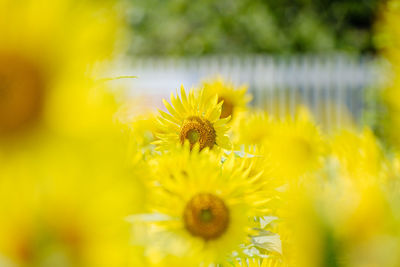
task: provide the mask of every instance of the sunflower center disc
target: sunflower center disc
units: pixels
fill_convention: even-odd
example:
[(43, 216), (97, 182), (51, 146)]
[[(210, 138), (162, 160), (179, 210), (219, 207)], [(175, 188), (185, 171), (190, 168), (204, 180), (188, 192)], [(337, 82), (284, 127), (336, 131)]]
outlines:
[(198, 142), (200, 146), (200, 150), (206, 147), (212, 148), (215, 143), (216, 139), (216, 134), (214, 129), (211, 123), (198, 117), (190, 117), (185, 120), (181, 128), (180, 135), (180, 140), (183, 145), (185, 140), (189, 140), (192, 149), (194, 144)]
[(233, 112), (234, 106), (231, 101), (228, 100), (222, 97), (219, 97), (218, 99), (218, 103), (222, 101), (224, 101), (222, 105), (222, 108), (220, 118), (227, 118), (228, 116), (232, 116)]
[(42, 109), (43, 103), (44, 86), (42, 76), (38, 68), (30, 61), (23, 57), (17, 55), (0, 53), (0, 134), (6, 134), (13, 133), (19, 130), (23, 130), (29, 125), (38, 119)]
[(207, 241), (208, 240), (216, 239), (226, 232), (229, 224), (229, 211), (222, 199), (212, 194), (203, 193), (195, 196), (187, 203), (184, 212), (184, 221), (186, 229), (194, 236), (200, 237)]
[(189, 137), (187, 137), (190, 142), (191, 143), (193, 144), (199, 141), (200, 136), (199, 132), (195, 129), (192, 129), (191, 131), (190, 129), (187, 135)]

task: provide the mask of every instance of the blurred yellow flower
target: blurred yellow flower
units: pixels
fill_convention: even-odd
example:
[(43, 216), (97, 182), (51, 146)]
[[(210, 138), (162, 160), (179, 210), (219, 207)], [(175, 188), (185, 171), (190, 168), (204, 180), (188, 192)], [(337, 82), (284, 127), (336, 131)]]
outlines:
[(317, 266), (396, 266), (400, 263), (396, 252), (400, 249), (397, 228), (390, 206), (389, 200), (385, 193), (378, 184), (371, 184), (360, 187), (358, 183), (353, 183), (348, 178), (336, 175), (331, 179), (332, 173), (328, 169), (326, 172), (310, 177), (312, 182), (295, 187), (291, 187), (285, 196), (286, 206), (283, 206), (282, 214), (283, 228), (290, 233), (288, 241), (283, 243), (283, 250), (290, 266), (308, 267)]
[(24, 266), (125, 266), (129, 261), (129, 224), (123, 219), (129, 214), (142, 211), (144, 189), (138, 178), (140, 169), (134, 171), (126, 163), (124, 149), (116, 139), (97, 140), (92, 143), (62, 139), (62, 142), (53, 139), (50, 144), (36, 153), (34, 160), (29, 153), (8, 160), (6, 165), (0, 170), (0, 218), (0, 265)]
[(382, 183), (385, 176), (387, 164), (384, 154), (377, 140), (372, 132), (366, 127), (362, 132), (358, 133), (350, 130), (342, 130), (331, 139), (331, 148), (332, 156), (339, 160), (340, 175), (354, 179), (356, 179), (362, 183), (373, 182), (380, 179)]
[[(129, 140), (127, 140), (128, 157), (133, 158), (133, 161), (149, 158), (150, 159), (155, 152), (153, 143), (156, 139), (157, 127), (157, 115), (155, 111), (148, 106), (143, 105), (143, 99), (132, 99), (120, 107), (115, 115), (115, 116), (122, 128), (129, 133)], [(139, 150), (142, 153), (138, 153)]]
[(107, 108), (105, 103), (112, 104), (111, 97), (104, 95), (99, 87), (89, 80), (90, 65), (109, 57), (114, 49), (118, 25), (117, 15), (112, 8), (112, 1), (99, 3), (92, 1), (58, 0), (52, 1), (38, 0), (17, 1), (7, 0), (0, 0), (0, 34), (2, 38), (0, 45), (0, 86), (1, 90), (0, 105), (0, 140), (4, 145), (17, 136), (33, 136), (32, 130), (47, 130), (71, 134), (80, 133), (102, 129), (101, 124), (110, 121), (112, 106)]
[(261, 145), (265, 143), (272, 131), (274, 126), (274, 122), (272, 118), (264, 111), (259, 111), (249, 110), (249, 111), (241, 113), (232, 125), (233, 135), (235, 147), (239, 147), (243, 145), (247, 146), (256, 145)]
[(0, 45), (0, 198), (0, 265), (23, 266), (107, 266), (124, 265), (128, 260), (128, 248), (129, 230), (124, 218), (127, 214), (139, 211), (143, 200), (143, 190), (135, 172), (128, 168), (123, 140), (111, 119), (116, 106), (113, 96), (108, 93), (105, 84), (92, 77), (92, 66), (112, 56), (120, 24), (113, 1), (33, 0), (20, 1), (0, 0), (0, 34), (2, 38)]
[(232, 83), (225, 81), (220, 77), (215, 79), (202, 82), (206, 95), (212, 98), (216, 95), (218, 95), (218, 103), (223, 101), (221, 113), (220, 117), (223, 118), (231, 117), (236, 119), (236, 116), (241, 112), (245, 111), (248, 103), (251, 99), (251, 96), (247, 94), (247, 86), (235, 87)]
[(326, 153), (326, 143), (319, 129), (306, 112), (300, 110), (297, 116), (293, 119), (289, 118), (275, 123), (271, 128), (271, 133), (263, 144), (265, 148), (266, 156), (273, 174), (278, 179), (295, 179), (302, 175), (316, 170), (322, 166), (323, 158)]

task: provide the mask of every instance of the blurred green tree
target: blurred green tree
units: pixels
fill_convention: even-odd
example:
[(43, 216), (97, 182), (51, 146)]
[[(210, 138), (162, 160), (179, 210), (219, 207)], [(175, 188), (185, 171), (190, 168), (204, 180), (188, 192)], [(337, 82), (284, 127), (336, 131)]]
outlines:
[(283, 53), (322, 52), (336, 50), (342, 50), (350, 52), (374, 52), (371, 38), (372, 27), (379, 0), (226, 0), (129, 0), (131, 6), (128, 10), (129, 23), (132, 30), (132, 40), (130, 46), (130, 52), (134, 54), (155, 55), (198, 55), (218, 53)]

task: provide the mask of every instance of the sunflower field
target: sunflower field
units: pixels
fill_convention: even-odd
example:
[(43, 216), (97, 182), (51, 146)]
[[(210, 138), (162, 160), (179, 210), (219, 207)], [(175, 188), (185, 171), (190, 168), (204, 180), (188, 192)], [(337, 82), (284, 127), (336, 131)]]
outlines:
[(115, 86), (114, 80), (141, 79), (134, 75), (109, 76), (110, 71), (127, 51), (133, 48), (129, 44), (131, 30), (125, 17), (128, 2), (107, 0), (0, 0), (0, 267), (102, 267), (116, 266), (287, 267), (400, 267), (400, 0), (391, 0), (379, 5), (373, 38), (382, 59), (386, 62), (384, 87), (377, 95), (382, 102), (377, 129), (351, 124), (328, 132), (315, 120), (314, 115), (306, 106), (298, 105), (293, 115), (276, 116), (251, 104), (253, 96), (245, 85), (237, 85), (217, 74), (190, 88), (168, 88), (171, 94), (169, 99), (160, 100), (160, 109), (156, 111), (140, 99), (127, 99), (125, 86)]

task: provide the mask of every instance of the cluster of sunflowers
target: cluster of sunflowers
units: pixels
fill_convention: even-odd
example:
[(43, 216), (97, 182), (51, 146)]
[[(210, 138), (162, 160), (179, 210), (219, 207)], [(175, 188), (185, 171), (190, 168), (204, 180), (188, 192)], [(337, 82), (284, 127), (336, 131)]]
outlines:
[(387, 91), (390, 120), (387, 124), (393, 147), (384, 149), (371, 130), (350, 128), (328, 133), (322, 131), (305, 108), (300, 107), (294, 117), (275, 118), (263, 111), (251, 109), (246, 87), (237, 88), (219, 78), (187, 91), (183, 88), (164, 103), (165, 111), (132, 113), (132, 103), (118, 103), (109, 89), (110, 79), (97, 79), (105, 60), (110, 59), (117, 46), (116, 41), (123, 30), (118, 13), (124, 8), (110, 1), (36, 0), (0, 0), (0, 178), (0, 266), (240, 266), (244, 267), (313, 266), (400, 266), (400, 252), (400, 157), (398, 147), (398, 86), (400, 44), (397, 39), (400, 9), (398, 1), (391, 1), (384, 15), (381, 40), (388, 45), (385, 50), (394, 67), (394, 81)]
[[(245, 107), (249, 99), (245, 88), (237, 88), (219, 79), (212, 82), (207, 82), (187, 93), (182, 86), (179, 93), (171, 95), (170, 103), (164, 100), (165, 109), (169, 112), (159, 111), (159, 115), (150, 113), (132, 119), (130, 143), (135, 152), (141, 151), (140, 157), (131, 157), (147, 166), (147, 170), (141, 178), (146, 191), (146, 212), (129, 216), (128, 220), (133, 224), (133, 243), (145, 256), (147, 265), (165, 264), (171, 266), (397, 266), (400, 259), (396, 256), (400, 250), (400, 222), (396, 208), (398, 200), (398, 157), (386, 153), (370, 130), (343, 129), (333, 134), (324, 134), (315, 124), (306, 109), (300, 107), (295, 117), (273, 118), (264, 112)], [(143, 139), (145, 130), (149, 132), (150, 139)]]

